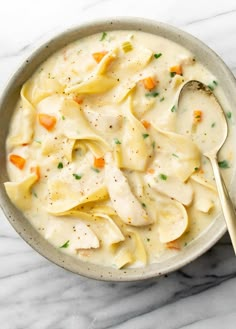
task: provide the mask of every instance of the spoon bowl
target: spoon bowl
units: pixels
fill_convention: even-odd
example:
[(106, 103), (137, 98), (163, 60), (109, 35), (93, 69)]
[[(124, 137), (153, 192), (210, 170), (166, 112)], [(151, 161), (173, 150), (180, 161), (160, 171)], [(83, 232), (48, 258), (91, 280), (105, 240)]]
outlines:
[[(190, 80), (184, 84), (180, 91), (178, 99), (178, 105), (177, 132), (182, 134), (189, 135), (196, 144), (204, 156), (206, 156), (210, 161), (212, 166), (216, 184), (223, 213), (231, 239), (234, 250), (236, 255), (236, 213), (232, 202), (219, 169), (218, 162), (218, 153), (225, 142), (228, 134), (228, 127), (226, 118), (223, 110), (218, 100), (211, 89), (202, 82), (194, 80)], [(214, 134), (208, 134), (210, 128), (214, 128)], [(204, 120), (208, 124), (202, 124)]]
[[(228, 127), (224, 112), (218, 100), (210, 88), (201, 82), (195, 80), (191, 80), (184, 84), (184, 85), (181, 89), (178, 100), (178, 110), (177, 131), (183, 134), (188, 134), (197, 145), (202, 153), (207, 156), (217, 154), (223, 145), (228, 135)], [(202, 117), (194, 123), (194, 119), (193, 115), (195, 110), (200, 110), (202, 113)], [(208, 129), (214, 126), (214, 134), (209, 135)], [(201, 123), (203, 122), (209, 122), (208, 126)], [(184, 127), (182, 123), (183, 118), (185, 122)]]

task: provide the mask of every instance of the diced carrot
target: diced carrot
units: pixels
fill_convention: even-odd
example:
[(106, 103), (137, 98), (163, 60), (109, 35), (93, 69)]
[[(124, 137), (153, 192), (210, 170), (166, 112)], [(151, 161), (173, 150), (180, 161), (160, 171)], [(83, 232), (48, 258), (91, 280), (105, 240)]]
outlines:
[(10, 162), (14, 165), (21, 170), (24, 168), (26, 160), (22, 157), (18, 155), (14, 154), (11, 154), (9, 157)]
[(30, 168), (30, 172), (36, 174), (37, 178), (37, 182), (40, 178), (40, 170), (39, 166), (34, 166), (36, 167), (32, 167)]
[(179, 75), (182, 75), (183, 71), (182, 73), (182, 66), (181, 65), (178, 65), (170, 67), (169, 71), (172, 73), (175, 73)]
[(94, 167), (99, 168), (103, 168), (105, 164), (104, 158), (94, 158)]
[(75, 95), (73, 98), (73, 99), (77, 104), (81, 105), (83, 102), (83, 98), (80, 97)]
[(196, 110), (193, 112), (194, 122), (194, 123), (198, 123), (202, 121), (202, 111), (200, 110)]
[(93, 57), (96, 62), (99, 63), (108, 52), (106, 51), (100, 51), (102, 52), (97, 52), (92, 54)]
[(178, 240), (176, 240), (166, 243), (166, 248), (170, 249), (179, 250), (181, 249), (180, 244)]
[(194, 172), (200, 174), (204, 174), (204, 170), (201, 168), (196, 167), (195, 169), (194, 167)]
[(30, 144), (28, 143), (23, 143), (22, 146), (28, 146)]
[(144, 85), (145, 89), (150, 90), (154, 89), (156, 87), (157, 83), (156, 79), (155, 81), (153, 77), (148, 77), (142, 80)]
[(38, 116), (40, 124), (45, 128), (50, 131), (51, 130), (53, 129), (55, 125), (57, 120), (56, 117), (46, 114), (40, 113)]
[(141, 121), (143, 125), (146, 129), (150, 128), (151, 125), (150, 122), (146, 121), (147, 120), (143, 120)]
[(152, 168), (149, 168), (147, 171), (147, 173), (152, 174), (156, 173), (154, 172), (156, 171)]

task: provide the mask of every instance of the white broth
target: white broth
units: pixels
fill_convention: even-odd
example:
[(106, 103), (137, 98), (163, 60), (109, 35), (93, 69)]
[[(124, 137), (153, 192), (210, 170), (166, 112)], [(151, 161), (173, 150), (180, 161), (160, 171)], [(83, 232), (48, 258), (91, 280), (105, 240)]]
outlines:
[[(195, 79), (209, 85), (220, 100), (227, 104), (219, 81), (188, 50), (169, 40), (153, 35), (136, 31), (112, 31), (90, 36), (68, 45), (46, 60), (23, 86), (11, 123), (7, 143), (7, 167), (10, 181), (5, 183), (6, 192), (11, 200), (46, 239), (57, 248), (84, 261), (117, 268), (130, 267), (141, 267), (160, 261), (179, 253), (201, 235), (221, 211), (211, 166), (192, 139), (191, 128), (193, 124), (205, 134), (205, 143), (208, 147), (220, 130), (220, 124), (210, 110), (206, 110), (203, 99), (186, 100), (186, 108), (177, 109), (177, 94), (185, 82)], [(219, 164), (227, 184), (232, 176), (234, 159), (233, 150), (232, 115), (229, 109), (225, 108), (229, 125), (229, 135), (219, 157)]]

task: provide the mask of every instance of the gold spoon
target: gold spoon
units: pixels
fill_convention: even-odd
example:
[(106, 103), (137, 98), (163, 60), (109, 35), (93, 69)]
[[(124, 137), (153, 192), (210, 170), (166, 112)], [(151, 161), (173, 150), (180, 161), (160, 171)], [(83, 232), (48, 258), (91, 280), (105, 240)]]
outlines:
[[(178, 101), (177, 130), (180, 133), (189, 135), (199, 148), (203, 155), (207, 157), (210, 161), (212, 166), (216, 184), (223, 213), (231, 240), (236, 255), (236, 213), (232, 202), (220, 172), (217, 159), (218, 153), (224, 144), (228, 134), (228, 126), (224, 112), (218, 100), (209, 87), (199, 81), (191, 80), (184, 84), (179, 94)], [(203, 123), (200, 122), (195, 125), (192, 124), (193, 120), (193, 110), (203, 110), (203, 120), (207, 120), (206, 122), (212, 122), (208, 129), (214, 129), (214, 134), (208, 134), (206, 127)]]

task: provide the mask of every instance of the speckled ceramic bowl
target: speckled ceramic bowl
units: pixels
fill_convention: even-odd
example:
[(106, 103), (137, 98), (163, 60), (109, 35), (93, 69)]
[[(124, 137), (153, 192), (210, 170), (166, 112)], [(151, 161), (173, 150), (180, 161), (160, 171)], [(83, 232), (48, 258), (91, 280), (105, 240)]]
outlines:
[[(222, 61), (214, 52), (201, 42), (192, 36), (173, 27), (157, 22), (139, 18), (118, 18), (112, 19), (110, 18), (81, 25), (63, 32), (37, 48), (29, 58), (24, 62), (13, 76), (6, 87), (1, 97), (0, 104), (0, 148), (1, 152), (0, 163), (0, 200), (1, 206), (7, 218), (19, 235), (38, 252), (51, 261), (64, 268), (81, 275), (95, 279), (115, 281), (124, 281), (141, 280), (165, 274), (178, 269), (192, 261), (208, 250), (213, 245), (219, 240), (226, 230), (226, 226), (222, 215), (218, 217), (208, 229), (196, 240), (188, 246), (176, 256), (158, 264), (153, 264), (144, 268), (136, 269), (132, 269), (116, 270), (112, 268), (103, 267), (83, 262), (71, 256), (64, 254), (47, 242), (34, 228), (26, 218), (12, 204), (6, 194), (2, 183), (8, 180), (6, 168), (5, 147), (5, 142), (9, 127), (9, 123), (22, 85), (29, 78), (39, 65), (57, 50), (69, 43), (86, 36), (99, 32), (114, 30), (140, 30), (161, 36), (171, 40), (185, 47), (194, 53), (201, 62), (206, 66), (209, 71), (213, 72), (217, 80), (221, 81), (221, 86), (233, 112), (236, 108), (236, 82), (231, 72)], [(235, 174), (231, 186), (235, 186)]]

